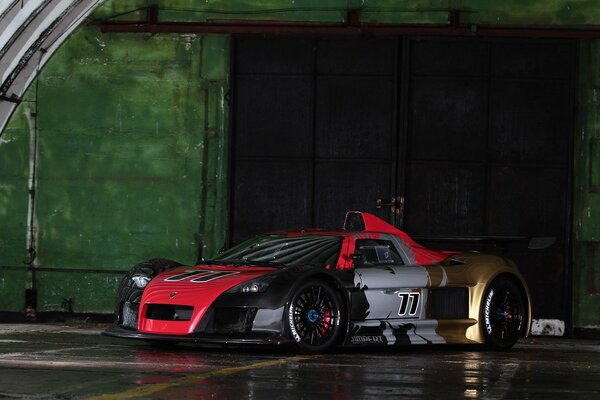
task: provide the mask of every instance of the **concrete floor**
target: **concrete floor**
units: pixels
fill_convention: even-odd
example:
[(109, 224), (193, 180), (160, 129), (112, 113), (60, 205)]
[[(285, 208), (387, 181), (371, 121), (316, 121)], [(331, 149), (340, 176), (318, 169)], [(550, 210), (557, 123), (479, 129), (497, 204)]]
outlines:
[(548, 399), (600, 399), (600, 342), (551, 338), (532, 338), (521, 341), (512, 351), (504, 353), (490, 352), (470, 347), (417, 347), (397, 349), (339, 351), (333, 354), (313, 356), (301, 356), (271, 349), (213, 349), (187, 345), (166, 349), (158, 349), (144, 343), (100, 336), (102, 326), (20, 325), (0, 324), (0, 398), (23, 398), (50, 399), (79, 398), (106, 399), (139, 398), (292, 399), (346, 399), (399, 398)]

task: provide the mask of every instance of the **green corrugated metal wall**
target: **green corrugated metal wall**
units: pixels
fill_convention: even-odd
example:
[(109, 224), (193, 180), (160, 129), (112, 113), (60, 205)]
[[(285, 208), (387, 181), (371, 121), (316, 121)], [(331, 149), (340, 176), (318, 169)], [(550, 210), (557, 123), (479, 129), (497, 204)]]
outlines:
[[(112, 309), (113, 295), (119, 276), (111, 272), (126, 270), (133, 263), (156, 255), (193, 263), (200, 254), (211, 254), (223, 244), (227, 217), (228, 90), (230, 38), (226, 35), (172, 35), (101, 34), (94, 26), (81, 27), (56, 54), (27, 93), (26, 101), (19, 107), (0, 143), (0, 311), (22, 311), (24, 307), (24, 288), (32, 283), (23, 263), (27, 258), (28, 185), (31, 131), (35, 123), (38, 136), (37, 188), (36, 193), (38, 310), (64, 310), (70, 299), (75, 312), (108, 312)], [(360, 9), (362, 22), (447, 24), (447, 9), (463, 9), (462, 23), (528, 26), (553, 25), (581, 27), (600, 25), (600, 7), (595, 0), (573, 2), (564, 0), (525, 1), (517, 0), (491, 2), (486, 0), (443, 1), (427, 0), (400, 2), (393, 0), (308, 1), (304, 2), (224, 0), (198, 3), (192, 0), (129, 0), (104, 2), (93, 15), (95, 19), (135, 20), (144, 18), (143, 6), (159, 5), (163, 21), (206, 21), (212, 19), (239, 19), (344, 22), (346, 9)], [(575, 326), (600, 326), (600, 126), (600, 39), (579, 42), (575, 147), (574, 234), (574, 304)]]

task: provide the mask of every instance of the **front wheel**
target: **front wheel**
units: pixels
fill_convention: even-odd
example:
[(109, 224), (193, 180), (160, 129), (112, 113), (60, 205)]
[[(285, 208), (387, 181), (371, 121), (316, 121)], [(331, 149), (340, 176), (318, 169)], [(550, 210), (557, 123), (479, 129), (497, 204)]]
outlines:
[(482, 329), (487, 347), (496, 350), (508, 350), (515, 344), (521, 335), (523, 329), (525, 318), (525, 307), (523, 298), (521, 292), (517, 286), (512, 280), (505, 278), (498, 278), (491, 283), (486, 292), (483, 301), (481, 312)]
[(342, 333), (342, 327), (343, 303), (338, 293), (330, 286), (322, 281), (314, 280), (301, 285), (292, 293), (286, 314), (287, 324), (291, 338), (302, 352), (311, 353), (323, 352), (337, 344)]

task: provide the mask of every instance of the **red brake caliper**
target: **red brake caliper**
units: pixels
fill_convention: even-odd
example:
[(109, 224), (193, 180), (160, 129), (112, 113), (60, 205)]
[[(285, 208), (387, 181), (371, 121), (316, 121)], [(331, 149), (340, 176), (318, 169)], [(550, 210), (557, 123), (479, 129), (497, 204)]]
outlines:
[(319, 331), (319, 332), (321, 336), (325, 336), (329, 327), (331, 323), (331, 310), (328, 308), (324, 310), (324, 312), (322, 318), (323, 323)]

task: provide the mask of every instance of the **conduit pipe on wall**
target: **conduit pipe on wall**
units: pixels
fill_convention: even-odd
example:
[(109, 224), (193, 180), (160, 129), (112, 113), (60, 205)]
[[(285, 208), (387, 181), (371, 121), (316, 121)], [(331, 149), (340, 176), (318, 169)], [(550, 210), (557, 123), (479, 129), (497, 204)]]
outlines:
[(29, 270), (29, 274), (25, 289), (26, 307), (25, 313), (27, 318), (36, 319), (37, 297), (36, 262), (37, 228), (36, 209), (37, 166), (38, 146), (37, 116), (35, 111), (31, 108), (27, 107), (25, 114), (29, 126), (30, 134), (29, 163), (29, 168), (28, 191), (29, 197), (28, 202), (27, 233), (27, 247), (28, 259), (24, 261)]

